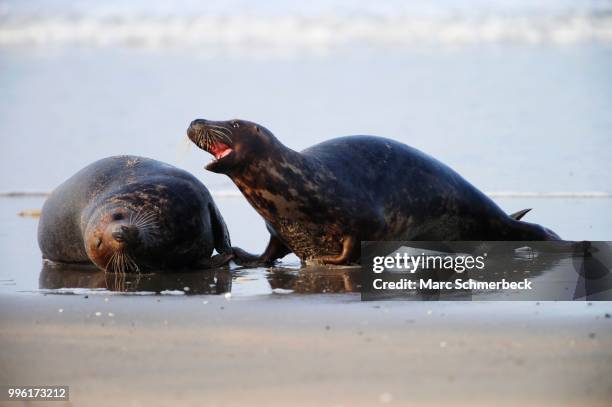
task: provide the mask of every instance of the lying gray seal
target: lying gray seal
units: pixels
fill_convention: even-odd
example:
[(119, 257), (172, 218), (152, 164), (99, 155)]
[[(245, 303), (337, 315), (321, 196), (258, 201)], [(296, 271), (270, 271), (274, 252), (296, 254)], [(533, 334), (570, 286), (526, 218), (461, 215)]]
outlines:
[(449, 167), (422, 152), (393, 140), (372, 136), (353, 136), (336, 138), (297, 152), (283, 145), (270, 131), (255, 123), (240, 120), (224, 121), (210, 121), (199, 119), (192, 122), (188, 129), (188, 136), (196, 145), (214, 155), (216, 160), (206, 166), (207, 170), (228, 175), (259, 214), (264, 218), (272, 238), (262, 256), (253, 256), (235, 248), (238, 261), (270, 262), (292, 251), (303, 260), (315, 259), (328, 264), (345, 264), (359, 261), (361, 241), (418, 240), (425, 241), (456, 240), (559, 240), (555, 233), (541, 226), (520, 221), (525, 210), (509, 217), (490, 199)]
[[(52, 261), (66, 263), (84, 263), (91, 262), (103, 270), (119, 272), (131, 272), (210, 268), (227, 263), (232, 256), (229, 234), (223, 219), (210, 194), (204, 185), (189, 173), (162, 162), (137, 156), (116, 156), (99, 160), (85, 167), (54, 190), (43, 206), (38, 229), (38, 242), (44, 258)], [(211, 259), (214, 248), (219, 254)]]

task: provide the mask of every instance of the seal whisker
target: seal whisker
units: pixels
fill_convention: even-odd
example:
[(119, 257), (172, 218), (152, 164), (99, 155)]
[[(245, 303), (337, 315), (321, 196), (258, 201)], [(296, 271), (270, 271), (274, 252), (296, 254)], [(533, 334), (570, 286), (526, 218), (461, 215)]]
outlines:
[(149, 225), (149, 224), (158, 222), (158, 216), (155, 214), (151, 214), (153, 215), (148, 215), (148, 216), (140, 220), (136, 223), (134, 225), (139, 227)]
[(140, 273), (140, 269), (138, 265), (135, 261), (131, 256), (126, 254), (126, 257), (130, 264), (131, 264), (130, 269), (131, 272), (132, 268), (135, 273)]
[(208, 150), (209, 144), (209, 137), (206, 131), (203, 131), (199, 133), (198, 132), (197, 137), (196, 144), (200, 147), (205, 149)]
[(155, 213), (151, 211), (147, 211), (145, 215), (143, 215), (139, 221), (146, 221), (148, 220), (156, 217), (156, 215)]
[(115, 252), (113, 256), (114, 258), (112, 264), (112, 270), (115, 274), (116, 273), (119, 271), (120, 265), (120, 252), (118, 251), (116, 252)]
[(140, 228), (155, 227), (159, 227), (159, 222), (155, 219), (150, 219), (150, 220), (143, 222), (140, 223), (135, 226), (138, 226)]
[(119, 252), (115, 252), (115, 259), (113, 260), (112, 269), (113, 273), (117, 273), (119, 268), (120, 257)]
[(232, 131), (226, 127), (209, 124), (208, 126), (207, 124), (207, 128), (214, 129), (226, 134), (227, 136), (231, 136), (232, 135)]
[(207, 129), (206, 132), (209, 136), (220, 139), (225, 139), (223, 138), (227, 136), (226, 135), (217, 130), (210, 128), (211, 129)]
[(121, 272), (121, 253), (117, 251), (117, 255), (114, 261), (113, 270), (114, 273), (118, 273)]
[(132, 272), (132, 263), (130, 257), (127, 253), (124, 254), (125, 264), (125, 268), (126, 272)]
[(136, 220), (141, 220), (151, 216), (153, 216), (156, 214), (151, 210), (146, 209), (144, 210), (139, 211), (139, 218)]
[(126, 272), (127, 267), (126, 263), (125, 254), (124, 252), (120, 252), (121, 265), (120, 269), (120, 273), (123, 274)]
[(149, 219), (151, 220), (144, 221), (139, 223), (134, 226), (136, 226), (140, 229), (143, 228), (152, 227), (150, 226), (159, 227), (159, 224), (157, 220), (155, 219)]
[(148, 217), (152, 215), (152, 211), (146, 209), (142, 209), (138, 211), (137, 216), (133, 219), (132, 223), (135, 224), (137, 224)]
[(157, 231), (159, 228), (160, 227), (156, 224), (149, 224), (145, 225), (139, 226), (139, 229), (141, 233), (149, 233)]
[(151, 211), (147, 210), (142, 210), (142, 209), (138, 211), (137, 215), (134, 219), (132, 223), (135, 224), (137, 224), (149, 215)]
[(151, 211), (145, 211), (146, 213), (141, 216), (134, 222), (133, 223), (135, 226), (139, 227), (143, 226), (152, 221), (155, 221), (157, 217), (157, 214)]
[(113, 262), (111, 266), (112, 268), (112, 272), (115, 273), (116, 273), (119, 266), (119, 256), (118, 252), (115, 252), (114, 257), (114, 258)]
[(130, 223), (132, 224), (135, 224), (139, 219), (141, 215), (142, 211), (138, 210), (140, 211), (137, 211), (136, 215), (134, 216), (133, 217), (131, 213), (130, 219)]
[(113, 262), (111, 266), (112, 267), (112, 271), (113, 273), (117, 273), (119, 271), (120, 263), (120, 254), (117, 252), (115, 252)]
[(132, 224), (134, 224), (138, 223), (143, 216), (144, 216), (145, 212), (146, 211), (140, 210), (138, 210), (138, 211), (131, 221)]
[(212, 139), (211, 141), (211, 137), (207, 131), (203, 131), (205, 132), (200, 133), (200, 137), (199, 142), (200, 146), (204, 148), (206, 151), (210, 150)]
[(207, 130), (207, 133), (210, 132), (210, 134), (218, 138), (220, 141), (231, 144), (231, 140), (230, 136), (217, 130), (211, 128)]
[(116, 254), (117, 253), (112, 253), (114, 254), (110, 257), (105, 266), (104, 269), (105, 273), (107, 270), (108, 272), (109, 266), (113, 260)]

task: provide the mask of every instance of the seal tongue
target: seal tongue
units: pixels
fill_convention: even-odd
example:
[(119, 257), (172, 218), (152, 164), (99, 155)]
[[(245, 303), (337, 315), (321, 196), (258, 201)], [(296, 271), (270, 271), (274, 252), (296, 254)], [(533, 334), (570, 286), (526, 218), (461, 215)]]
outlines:
[(228, 146), (222, 143), (218, 142), (216, 143), (215, 143), (211, 146), (210, 151), (215, 157), (218, 160), (226, 156), (232, 152), (232, 149)]

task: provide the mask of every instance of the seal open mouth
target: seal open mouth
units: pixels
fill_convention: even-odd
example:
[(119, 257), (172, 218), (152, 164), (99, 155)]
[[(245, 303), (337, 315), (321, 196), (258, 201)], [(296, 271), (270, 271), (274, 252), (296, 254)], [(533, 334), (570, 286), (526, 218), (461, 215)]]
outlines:
[(231, 140), (228, 134), (219, 130), (206, 128), (195, 130), (189, 128), (188, 135), (189, 139), (201, 149), (213, 155), (216, 159), (212, 162), (217, 162), (230, 155), (234, 151), (231, 145)]
[(231, 130), (225, 126), (212, 122), (201, 119), (196, 119), (190, 125), (187, 131), (188, 138), (201, 149), (209, 153), (214, 156), (214, 160), (205, 166), (205, 169), (215, 172), (221, 172), (233, 167), (236, 161), (234, 143)]
[(232, 148), (225, 144), (217, 141), (218, 142), (214, 142), (210, 143), (209, 148), (204, 150), (206, 150), (214, 156), (217, 161), (225, 157), (233, 152)]

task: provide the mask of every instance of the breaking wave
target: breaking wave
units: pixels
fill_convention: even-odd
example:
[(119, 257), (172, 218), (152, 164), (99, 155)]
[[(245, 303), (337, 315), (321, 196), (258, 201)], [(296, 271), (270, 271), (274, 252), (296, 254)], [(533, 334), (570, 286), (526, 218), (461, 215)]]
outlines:
[(423, 45), (458, 46), (476, 44), (490, 44), (569, 45), (588, 42), (612, 44), (612, 13), (597, 14), (555, 15), (431, 16), (398, 15), (394, 16), (343, 16), (339, 15), (309, 16), (218, 16), (36, 16), (0, 16), (0, 47), (71, 45), (101, 47), (120, 46), (150, 48), (182, 48), (205, 47), (247, 48), (307, 48), (322, 49), (352, 45), (405, 47)]

